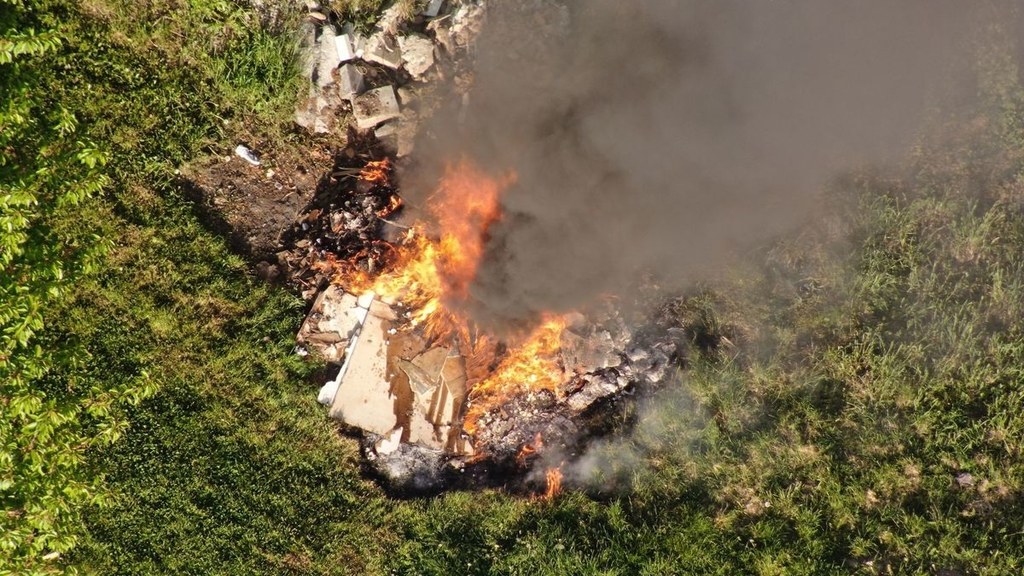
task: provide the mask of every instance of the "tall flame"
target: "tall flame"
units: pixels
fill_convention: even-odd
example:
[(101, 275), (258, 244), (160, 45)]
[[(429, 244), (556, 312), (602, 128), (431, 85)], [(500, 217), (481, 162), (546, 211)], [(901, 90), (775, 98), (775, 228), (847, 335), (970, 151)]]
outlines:
[[(398, 248), (393, 263), (385, 273), (375, 277), (365, 272), (346, 270), (335, 279), (352, 291), (372, 291), (385, 301), (400, 302), (407, 306), (412, 323), (423, 328), (429, 339), (454, 339), (467, 359), (471, 405), (465, 419), (465, 429), (472, 434), (481, 415), (517, 391), (555, 390), (561, 373), (554, 357), (560, 346), (560, 337), (566, 323), (559, 317), (548, 317), (521, 341), (509, 343), (507, 354), (497, 361), (498, 344), (492, 339), (479, 334), (469, 319), (456, 312), (469, 297), (469, 289), (484, 255), (490, 227), (501, 218), (500, 196), (515, 180), (515, 174), (492, 177), (466, 159), (447, 165), (437, 190), (428, 200), (428, 208), (438, 232), (430, 237), (423, 222), (412, 228)], [(390, 167), (373, 165), (362, 177), (368, 179)]]
[(515, 393), (525, 391), (555, 390), (559, 382), (561, 371), (554, 356), (560, 351), (561, 336), (567, 322), (561, 317), (553, 316), (545, 319), (523, 342), (511, 348), (492, 373), (474, 386), (470, 393), (471, 404), (465, 419), (465, 428), (470, 434), (475, 433), (480, 417), (491, 408)]
[(546, 488), (544, 496), (545, 500), (551, 500), (561, 492), (561, 487), (563, 478), (563, 474), (560, 467), (548, 469), (546, 473)]

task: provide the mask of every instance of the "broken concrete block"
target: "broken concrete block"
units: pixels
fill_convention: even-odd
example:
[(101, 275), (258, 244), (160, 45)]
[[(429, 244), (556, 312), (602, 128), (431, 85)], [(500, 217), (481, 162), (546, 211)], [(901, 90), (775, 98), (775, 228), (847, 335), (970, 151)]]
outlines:
[(434, 54), (434, 44), (426, 37), (419, 35), (399, 36), (399, 44), (402, 61), (405, 68), (413, 78), (420, 79), (433, 67), (435, 61)]
[(453, 41), (457, 46), (465, 47), (472, 43), (478, 36), (482, 28), (485, 15), (485, 9), (480, 5), (475, 5), (463, 4), (455, 13), (452, 18), (451, 28), (450, 28)]
[(389, 151), (399, 157), (405, 157), (413, 151), (416, 137), (417, 122), (413, 115), (403, 114), (399, 120), (386, 123), (375, 129), (375, 136)]
[(583, 386), (577, 391), (567, 397), (566, 402), (575, 412), (582, 412), (599, 400), (610, 396), (618, 392), (629, 383), (625, 381), (621, 383), (615, 375), (596, 374), (583, 376)]
[(328, 25), (322, 27), (321, 31), (320, 46), (320, 54), (317, 69), (317, 84), (322, 88), (334, 83), (333, 71), (339, 66), (340, 62), (335, 40), (336, 34), (333, 26)]
[(427, 7), (422, 14), (428, 18), (434, 18), (438, 16), (441, 11), (443, 5), (445, 0), (431, 0)]
[(397, 148), (397, 130), (394, 123), (387, 123), (377, 127), (374, 133), (376, 138), (392, 149)]
[(365, 37), (358, 31), (353, 23), (349, 22), (343, 24), (339, 34), (348, 37), (354, 58), (362, 58), (365, 46)]
[(400, 2), (395, 2), (387, 9), (381, 13), (376, 25), (376, 29), (390, 35), (396, 35), (400, 27), (405, 21), (403, 8)]
[(339, 62), (342, 63), (348, 62), (356, 57), (353, 42), (353, 37), (349, 34), (343, 31), (334, 37), (338, 54)]
[(295, 111), (294, 120), (297, 125), (312, 131), (317, 115), (315, 108), (315, 98), (310, 98), (299, 104)]
[(355, 65), (349, 63), (341, 66), (338, 71), (339, 77), (338, 90), (340, 95), (343, 99), (350, 100), (361, 93), (365, 88), (364, 78), (362, 74)]
[(323, 93), (320, 93), (316, 96), (315, 103), (316, 116), (314, 122), (313, 131), (316, 133), (329, 133), (333, 129), (334, 115), (332, 114), (331, 103)]
[(357, 126), (361, 130), (369, 129), (388, 120), (399, 117), (401, 113), (393, 87), (385, 86), (367, 92), (352, 99), (353, 111)]
[(366, 39), (362, 49), (362, 58), (367, 61), (376, 63), (391, 69), (396, 70), (402, 66), (402, 52), (397, 43), (393, 41), (389, 42), (383, 32), (378, 32)]

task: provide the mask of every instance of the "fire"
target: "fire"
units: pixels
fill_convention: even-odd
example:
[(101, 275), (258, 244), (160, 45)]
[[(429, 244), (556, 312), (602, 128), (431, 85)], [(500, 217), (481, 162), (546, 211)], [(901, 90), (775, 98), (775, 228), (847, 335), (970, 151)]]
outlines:
[[(541, 324), (524, 338), (507, 344), (507, 352), (498, 360), (499, 345), (494, 339), (479, 333), (470, 320), (457, 312), (469, 297), (469, 289), (484, 256), (490, 229), (502, 216), (500, 200), (502, 192), (515, 182), (515, 174), (491, 175), (464, 159), (447, 166), (437, 189), (426, 204), (436, 228), (433, 233), (424, 222), (414, 226), (398, 246), (386, 272), (376, 276), (367, 272), (340, 268), (334, 280), (352, 292), (373, 292), (384, 301), (403, 303), (412, 325), (421, 327), (428, 338), (449, 341), (457, 345), (466, 359), (470, 405), (464, 421), (465, 430), (473, 435), (480, 416), (513, 394), (524, 391), (555, 390), (562, 373), (555, 359), (565, 322), (561, 317), (543, 317)], [(385, 161), (369, 163), (360, 173), (360, 179), (370, 182), (386, 182), (391, 165)], [(543, 446), (539, 434), (533, 446), (524, 447), (523, 459)], [(394, 196), (389, 205), (377, 214), (390, 213), (401, 204)]]
[(563, 474), (560, 467), (547, 469), (546, 476), (546, 489), (544, 495), (544, 499), (551, 500), (561, 492), (561, 487), (563, 478)]
[(370, 161), (359, 171), (359, 179), (369, 183), (378, 184), (387, 184), (389, 180), (389, 175), (391, 168), (390, 160), (388, 158), (378, 161)]
[(545, 319), (522, 343), (512, 348), (489, 376), (474, 386), (470, 393), (471, 404), (465, 419), (466, 430), (472, 434), (476, 430), (479, 419), (489, 409), (517, 392), (534, 392), (542, 390), (555, 391), (560, 381), (561, 371), (556, 359), (561, 346), (561, 336), (567, 323), (562, 316), (553, 316)]
[(430, 199), (428, 204), (441, 232), (437, 263), (445, 283), (445, 294), (451, 298), (465, 299), (468, 295), (467, 290), (475, 275), (486, 245), (489, 228), (501, 217), (500, 196), (501, 192), (516, 181), (513, 173), (497, 178), (491, 177), (474, 166), (465, 158), (458, 163), (447, 167), (440, 188)]
[[(500, 193), (515, 180), (514, 174), (495, 178), (477, 168), (466, 159), (447, 166), (437, 191), (428, 199), (428, 208), (440, 232), (435, 239), (429, 238), (422, 223), (414, 228), (399, 247), (399, 253), (389, 272), (372, 279), (368, 274), (349, 273), (340, 275), (337, 281), (353, 291), (372, 291), (385, 300), (400, 301), (413, 311), (411, 318), (413, 325), (424, 325), (429, 336), (435, 338), (460, 336), (465, 347), (475, 348), (470, 335), (473, 331), (467, 320), (448, 311), (468, 296), (468, 290), (484, 252), (489, 227), (501, 217)], [(372, 162), (373, 170), (384, 169)], [(390, 206), (381, 211), (391, 212)]]
[(403, 204), (401, 198), (396, 194), (390, 197), (387, 205), (376, 212), (377, 217), (382, 218), (386, 218), (399, 209)]
[(516, 457), (517, 464), (521, 467), (525, 466), (527, 460), (537, 453), (539, 451), (543, 449), (543, 440), (542, 435), (539, 431), (536, 435), (533, 443), (524, 445), (520, 450)]

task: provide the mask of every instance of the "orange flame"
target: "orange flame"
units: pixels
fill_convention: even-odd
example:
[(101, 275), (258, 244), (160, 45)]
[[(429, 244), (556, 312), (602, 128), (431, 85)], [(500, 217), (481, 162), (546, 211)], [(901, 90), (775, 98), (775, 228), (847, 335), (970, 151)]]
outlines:
[(501, 191), (515, 180), (512, 175), (494, 179), (464, 159), (447, 166), (439, 187), (428, 201), (428, 207), (441, 232), (436, 240), (429, 239), (422, 230), (423, 224), (411, 230), (389, 272), (372, 279), (368, 274), (346, 274), (336, 279), (351, 291), (372, 291), (385, 300), (402, 302), (413, 311), (411, 318), (413, 325), (426, 324), (428, 336), (439, 338), (458, 334), (467, 340), (471, 330), (466, 319), (457, 317), (449, 311), (449, 304), (464, 300), (484, 252), (489, 227), (501, 214), (499, 200)]
[(521, 467), (525, 466), (527, 460), (538, 452), (538, 451), (543, 449), (543, 440), (542, 435), (539, 431), (536, 435), (533, 443), (524, 445), (520, 450), (516, 457), (517, 464)]
[(547, 500), (551, 500), (561, 492), (562, 487), (563, 474), (560, 467), (547, 469), (546, 476), (546, 489), (543, 497)]
[[(565, 321), (559, 317), (548, 317), (524, 339), (512, 344), (493, 370), (498, 346), (490, 337), (478, 334), (471, 321), (456, 312), (469, 296), (469, 289), (485, 251), (490, 227), (501, 218), (500, 196), (515, 180), (514, 173), (493, 177), (464, 159), (447, 166), (437, 189), (426, 204), (439, 230), (435, 238), (428, 237), (422, 223), (410, 230), (400, 245), (387, 271), (375, 277), (363, 271), (345, 270), (334, 278), (351, 292), (372, 291), (385, 301), (402, 303), (407, 307), (411, 324), (422, 328), (429, 339), (454, 339), (467, 360), (467, 374), (472, 402), (465, 419), (465, 429), (473, 435), (480, 417), (499, 402), (520, 391), (555, 390), (562, 374), (554, 355), (558, 352)], [(390, 166), (385, 161), (367, 164), (359, 176), (374, 183), (378, 173), (386, 176)], [(539, 435), (533, 447), (523, 447), (535, 451), (542, 446)]]
[(378, 218), (386, 218), (399, 209), (403, 204), (401, 197), (395, 194), (390, 197), (387, 205), (375, 213)]
[(389, 181), (389, 175), (391, 168), (390, 160), (386, 156), (383, 160), (377, 161), (370, 161), (360, 170), (359, 179), (366, 182), (376, 184), (387, 184)]
[(447, 166), (440, 188), (430, 199), (428, 204), (441, 232), (438, 256), (438, 265), (445, 282), (444, 289), (448, 297), (466, 299), (469, 285), (475, 276), (479, 264), (483, 256), (490, 226), (501, 217), (500, 195), (503, 190), (515, 182), (514, 173), (498, 178), (491, 177), (477, 168), (464, 158), (457, 164)]
[(566, 320), (560, 316), (547, 317), (522, 343), (511, 349), (489, 376), (474, 386), (470, 393), (471, 403), (465, 419), (465, 429), (472, 434), (477, 430), (479, 419), (491, 408), (517, 392), (556, 391), (562, 373), (555, 357), (561, 348), (561, 337), (566, 325)]

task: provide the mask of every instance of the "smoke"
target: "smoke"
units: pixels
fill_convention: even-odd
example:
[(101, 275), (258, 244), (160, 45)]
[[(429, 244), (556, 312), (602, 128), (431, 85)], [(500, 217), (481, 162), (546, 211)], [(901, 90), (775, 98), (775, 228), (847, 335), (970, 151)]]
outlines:
[(464, 154), (499, 174), (513, 169), (519, 178), (503, 197), (504, 218), (491, 228), (486, 256), (471, 291), (475, 300), (473, 313), (480, 322), (525, 319), (542, 310), (576, 309), (601, 294), (622, 292), (642, 273), (657, 272), (662, 282), (683, 284), (708, 275), (730, 257), (800, 223), (816, 212), (820, 187), (839, 170), (896, 157), (916, 133), (923, 115), (952, 87), (969, 86), (967, 38), (980, 4), (955, 0), (766, 0), (762, 1), (714, 0), (579, 1), (564, 7), (545, 1), (494, 2), (477, 45), (477, 61), (468, 105), (457, 115), (435, 117), (432, 142), (417, 152), (433, 166)]

